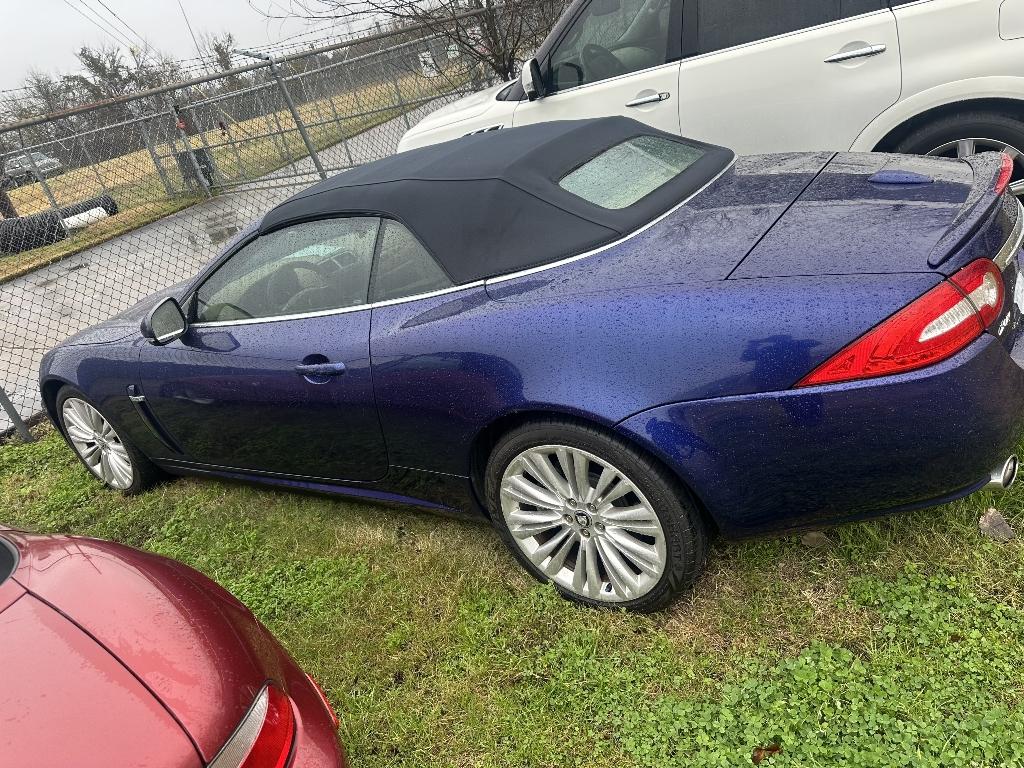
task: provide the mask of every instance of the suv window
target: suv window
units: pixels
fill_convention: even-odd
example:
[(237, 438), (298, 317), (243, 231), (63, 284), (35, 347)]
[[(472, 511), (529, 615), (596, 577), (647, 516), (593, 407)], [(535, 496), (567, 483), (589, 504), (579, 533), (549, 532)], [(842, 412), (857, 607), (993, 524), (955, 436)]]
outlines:
[(596, 205), (609, 209), (621, 209), (636, 203), (690, 167), (706, 153), (702, 149), (682, 142), (655, 136), (640, 136), (611, 147), (563, 177), (558, 184), (564, 189)]
[(681, 0), (591, 0), (552, 51), (547, 75), (549, 91), (556, 92), (657, 66), (676, 58), (679, 45), (677, 17), (681, 12)]
[(330, 310), (362, 305), (366, 302), (374, 248), (379, 222), (376, 217), (348, 217), (323, 220), (294, 225), (258, 238), (241, 248), (213, 273), (196, 292), (194, 316), (199, 323), (270, 317)]
[(371, 302), (383, 301), (426, 293), (452, 287), (452, 282), (430, 254), (408, 229), (396, 221), (385, 219), (382, 223), (382, 229), (379, 242), (379, 250), (374, 269)]
[(788, 33), (886, 8), (886, 0), (774, 0), (766, 10), (764, 0), (697, 0), (698, 53), (707, 53)]

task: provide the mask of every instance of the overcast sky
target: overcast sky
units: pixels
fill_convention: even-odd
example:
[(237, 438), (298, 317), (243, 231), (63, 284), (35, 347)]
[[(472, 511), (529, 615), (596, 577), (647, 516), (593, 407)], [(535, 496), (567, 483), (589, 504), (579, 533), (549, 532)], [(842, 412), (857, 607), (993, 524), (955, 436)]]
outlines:
[[(69, 7), (69, 2), (80, 9), (84, 3), (93, 8), (127, 38), (132, 35), (107, 13), (100, 0), (0, 0), (0, 27), (3, 31), (0, 44), (0, 90), (19, 86), (30, 69), (61, 73), (78, 70), (74, 52), (83, 44), (94, 46), (113, 42), (110, 35), (103, 32)], [(269, 21), (246, 0), (181, 0), (195, 33), (231, 31), (240, 46), (273, 43), (311, 29), (306, 22), (294, 20), (289, 22)], [(196, 51), (177, 0), (102, 0), (108, 7), (157, 48), (178, 59), (196, 57)], [(305, 40), (331, 33), (331, 28), (321, 22)], [(257, 8), (265, 9), (275, 0), (251, 0)], [(278, 0), (279, 6), (287, 6), (286, 0)]]

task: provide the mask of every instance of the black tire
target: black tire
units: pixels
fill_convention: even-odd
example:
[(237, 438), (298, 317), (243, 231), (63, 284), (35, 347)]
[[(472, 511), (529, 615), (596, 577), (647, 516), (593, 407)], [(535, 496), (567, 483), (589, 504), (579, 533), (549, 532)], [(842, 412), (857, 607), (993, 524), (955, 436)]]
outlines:
[[(916, 128), (896, 145), (893, 152), (923, 155), (951, 142), (969, 138), (987, 139), (1007, 145), (1024, 153), (1024, 121), (1003, 113), (988, 111), (969, 110), (946, 115)], [(1017, 158), (1017, 171), (1014, 175), (1015, 179), (1020, 178), (1024, 156)]]
[(16, 218), (0, 220), (0, 253), (15, 254), (52, 244), (64, 239), (67, 233), (62, 224), (60, 215), (52, 211), (47, 211), (42, 213)]
[(142, 453), (134, 445), (125, 435), (124, 430), (115, 427), (117, 438), (128, 454), (131, 463), (132, 481), (127, 487), (119, 488), (108, 483), (93, 470), (78, 451), (68, 436), (68, 426), (65, 422), (64, 405), (69, 398), (76, 398), (84, 401), (101, 413), (100, 409), (85, 394), (70, 386), (65, 386), (59, 391), (56, 401), (56, 413), (61, 425), (65, 439), (72, 451), (90, 474), (109, 488), (130, 496), (140, 493), (151, 487), (163, 477), (163, 473)]
[(494, 525), (503, 541), (522, 566), (542, 583), (552, 581), (523, 551), (510, 531), (502, 510), (501, 482), (507, 468), (524, 451), (542, 446), (561, 445), (584, 451), (609, 463), (626, 475), (631, 483), (643, 494), (657, 516), (665, 536), (666, 561), (661, 577), (650, 590), (633, 600), (610, 602), (592, 599), (555, 583), (556, 589), (567, 599), (590, 607), (620, 609), (643, 613), (661, 610), (694, 584), (706, 562), (709, 535), (698, 506), (686, 488), (659, 464), (626, 442), (599, 429), (560, 419), (534, 421), (511, 431), (502, 437), (492, 451), (485, 472), (485, 494)]

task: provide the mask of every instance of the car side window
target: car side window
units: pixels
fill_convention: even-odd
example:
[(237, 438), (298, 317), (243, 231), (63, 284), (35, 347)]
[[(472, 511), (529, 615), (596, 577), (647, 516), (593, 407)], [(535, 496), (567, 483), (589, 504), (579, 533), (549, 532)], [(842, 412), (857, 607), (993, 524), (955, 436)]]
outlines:
[(759, 0), (696, 0), (697, 48), (699, 53), (708, 53), (793, 32), (886, 8), (886, 0), (773, 0), (769, 3)]
[(260, 237), (238, 250), (203, 283), (195, 294), (194, 317), (197, 322), (217, 322), (274, 317), (346, 308), (366, 303), (374, 249), (379, 223), (377, 217), (346, 217), (307, 222), (284, 228)]
[(377, 256), (374, 268), (371, 290), (371, 301), (376, 302), (402, 298), (449, 288), (454, 284), (430, 254), (408, 229), (398, 222), (386, 218), (382, 223)]
[(678, 57), (678, 27), (676, 18), (681, 12), (681, 0), (591, 0), (551, 52), (547, 73), (548, 87), (551, 93), (658, 66)]

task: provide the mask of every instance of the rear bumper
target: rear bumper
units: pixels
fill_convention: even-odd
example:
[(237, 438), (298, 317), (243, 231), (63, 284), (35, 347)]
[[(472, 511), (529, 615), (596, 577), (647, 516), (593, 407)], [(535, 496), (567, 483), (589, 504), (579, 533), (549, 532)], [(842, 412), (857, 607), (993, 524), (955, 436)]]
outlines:
[(1024, 435), (1024, 341), (1010, 347), (987, 333), (954, 358), (922, 371), (869, 381), (668, 405), (644, 412), (617, 425), (621, 432), (654, 452), (688, 484), (726, 535), (741, 536), (928, 506), (961, 497), (983, 487)]
[(293, 703), (296, 717), (296, 736), (288, 768), (347, 768), (347, 762), (335, 728), (317, 691), (294, 661), (282, 651), (282, 667), (283, 683)]

